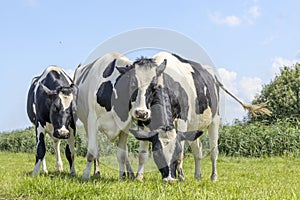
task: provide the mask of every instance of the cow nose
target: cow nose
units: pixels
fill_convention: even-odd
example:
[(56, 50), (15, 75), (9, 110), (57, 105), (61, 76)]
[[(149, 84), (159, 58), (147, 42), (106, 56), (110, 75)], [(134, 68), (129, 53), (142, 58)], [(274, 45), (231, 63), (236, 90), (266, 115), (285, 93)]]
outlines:
[(59, 132), (59, 134), (65, 136), (69, 134), (69, 131), (66, 129), (60, 129)]
[(144, 110), (136, 110), (135, 113), (135, 117), (138, 119), (147, 119), (148, 117), (148, 112)]

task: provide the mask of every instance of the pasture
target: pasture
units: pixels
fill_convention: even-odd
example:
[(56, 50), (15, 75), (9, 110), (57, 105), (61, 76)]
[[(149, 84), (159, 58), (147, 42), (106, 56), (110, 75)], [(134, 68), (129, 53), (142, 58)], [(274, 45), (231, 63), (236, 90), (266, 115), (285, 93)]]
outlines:
[(205, 156), (202, 167), (203, 181), (194, 180), (193, 175), (194, 167), (192, 155), (187, 154), (184, 165), (186, 180), (185, 182), (176, 182), (172, 184), (162, 183), (160, 174), (157, 170), (146, 173), (143, 183), (133, 180), (126, 180), (118, 181), (118, 171), (104, 164), (100, 164), (101, 178), (97, 179), (93, 178), (89, 181), (82, 181), (81, 176), (85, 167), (86, 159), (80, 156), (76, 157), (76, 169), (79, 176), (75, 177), (70, 177), (66, 159), (63, 157), (65, 172), (59, 174), (55, 172), (55, 155), (48, 153), (46, 157), (49, 174), (33, 177), (31, 174), (35, 161), (34, 154), (24, 153), (15, 153), (0, 151), (0, 199), (111, 199), (300, 199), (300, 158), (296, 156), (292, 156), (257, 158), (252, 158), (230, 157), (220, 156), (218, 160), (218, 168), (219, 180), (216, 182), (210, 182), (211, 164), (209, 156)]

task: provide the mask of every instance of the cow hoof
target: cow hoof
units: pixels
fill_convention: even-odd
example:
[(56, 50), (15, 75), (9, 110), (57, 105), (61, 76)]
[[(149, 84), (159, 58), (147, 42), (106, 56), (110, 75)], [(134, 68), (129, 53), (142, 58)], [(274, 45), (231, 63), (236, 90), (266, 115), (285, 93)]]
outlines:
[(178, 176), (178, 177), (180, 181), (185, 181), (185, 177), (181, 175)]
[(56, 171), (60, 173), (63, 172), (63, 168), (64, 167), (60, 166), (56, 168)]
[(35, 177), (39, 175), (39, 172), (37, 172), (33, 171), (32, 173), (32, 177), (33, 176)]
[(43, 174), (46, 175), (48, 174), (48, 170), (43, 170)]
[(143, 182), (143, 174), (137, 174), (136, 178), (135, 179), (140, 182)]
[(177, 179), (171, 178), (164, 178), (161, 180), (165, 183), (172, 183), (177, 182)]
[(135, 178), (135, 176), (133, 172), (127, 172), (127, 175), (130, 180), (134, 180)]
[(177, 182), (177, 179), (172, 179), (167, 182), (171, 184)]
[(201, 181), (202, 180), (202, 176), (200, 175), (196, 175), (193, 177), (197, 180)]
[(95, 179), (96, 178), (100, 178), (101, 176), (100, 172), (99, 171), (95, 173), (94, 174)]
[(75, 171), (71, 171), (70, 174), (71, 176), (76, 177), (77, 175)]
[(211, 176), (211, 180), (214, 182), (217, 181), (217, 174), (212, 174)]
[(90, 178), (89, 174), (84, 173), (82, 176), (82, 180), (89, 180)]

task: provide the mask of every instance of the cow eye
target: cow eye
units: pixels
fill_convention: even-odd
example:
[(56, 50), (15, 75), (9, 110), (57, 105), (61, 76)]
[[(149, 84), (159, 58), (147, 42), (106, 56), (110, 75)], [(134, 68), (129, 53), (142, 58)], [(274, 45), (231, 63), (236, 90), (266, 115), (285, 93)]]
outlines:
[(53, 109), (52, 108), (53, 112), (57, 112), (55, 113), (59, 112), (60, 108), (59, 110), (59, 106), (54, 104)]
[(55, 106), (54, 105), (52, 111), (54, 112), (58, 112), (58, 108)]

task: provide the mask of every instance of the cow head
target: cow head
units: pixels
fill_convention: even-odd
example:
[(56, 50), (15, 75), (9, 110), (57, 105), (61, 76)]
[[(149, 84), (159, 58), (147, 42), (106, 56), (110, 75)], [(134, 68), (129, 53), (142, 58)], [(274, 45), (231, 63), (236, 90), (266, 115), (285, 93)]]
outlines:
[(146, 121), (151, 118), (151, 113), (150, 106), (152, 99), (153, 93), (155, 89), (158, 85), (162, 84), (162, 74), (166, 67), (167, 60), (165, 60), (158, 65), (153, 59), (144, 58), (142, 57), (133, 63), (134, 72), (134, 76), (136, 84), (137, 90), (133, 104), (132, 112), (131, 114), (133, 118), (137, 120)]
[(201, 131), (181, 132), (175, 130), (173, 120), (174, 120), (171, 103), (167, 90), (168, 89), (159, 86), (154, 89), (152, 97), (153, 99), (150, 105), (150, 110), (152, 114), (151, 120), (145, 121), (138, 121), (139, 130), (129, 130), (137, 139), (150, 141), (152, 144), (153, 157), (156, 164), (162, 175), (163, 181), (170, 181), (175, 180), (176, 174), (176, 170), (180, 153), (182, 152), (181, 141), (184, 140), (188, 140), (192, 141), (199, 137), (202, 133)]
[(52, 124), (54, 129), (53, 136), (60, 139), (66, 139), (70, 137), (70, 128), (75, 129), (77, 117), (76, 96), (77, 98), (77, 86), (73, 84), (69, 86), (58, 86), (55, 90), (51, 90), (41, 83), (40, 82), (40, 86), (44, 92), (48, 95), (51, 100), (51, 104), (49, 108), (49, 112), (50, 120)]
[(148, 132), (141, 130), (129, 130), (138, 140), (143, 140), (150, 141), (152, 144), (153, 158), (157, 166), (161, 173), (163, 181), (170, 182), (176, 179), (176, 171), (180, 154), (182, 151), (181, 141), (186, 140), (192, 141), (198, 138), (204, 132), (200, 131), (196, 131), (184, 132), (176, 131), (174, 128), (169, 130), (168, 129), (160, 128), (160, 129)]

